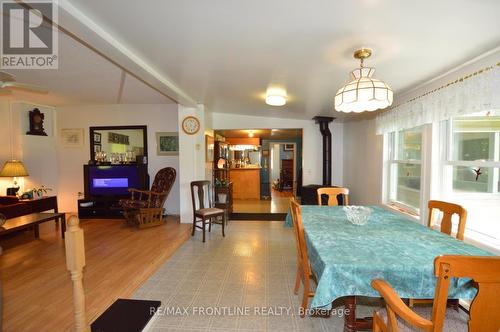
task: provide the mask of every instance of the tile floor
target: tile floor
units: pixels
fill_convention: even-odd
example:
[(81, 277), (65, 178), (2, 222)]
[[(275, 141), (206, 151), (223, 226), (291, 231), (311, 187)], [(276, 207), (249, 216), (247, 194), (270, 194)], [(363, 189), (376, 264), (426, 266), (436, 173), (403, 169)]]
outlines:
[[(232, 222), (227, 229), (225, 238), (222, 238), (219, 226), (214, 227), (205, 244), (201, 243), (201, 235), (199, 231), (180, 248), (172, 258), (164, 265), (136, 292), (132, 298), (162, 300), (161, 310), (152, 323), (150, 331), (339, 331), (343, 330), (343, 318), (333, 314), (330, 318), (299, 318), (298, 313), (300, 297), (293, 294), (296, 266), (294, 237), (291, 229), (283, 227), (282, 222)], [(360, 316), (373, 312), (373, 307), (358, 306)]]

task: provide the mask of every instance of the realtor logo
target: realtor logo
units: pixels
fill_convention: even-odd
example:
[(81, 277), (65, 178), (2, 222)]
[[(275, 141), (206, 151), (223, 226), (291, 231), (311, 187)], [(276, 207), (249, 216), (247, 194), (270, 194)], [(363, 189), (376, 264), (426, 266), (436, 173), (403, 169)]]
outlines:
[(18, 2), (7, 0), (1, 3), (2, 11), (3, 15), (0, 16), (1, 21), (1, 34), (2, 38), (1, 47), (1, 57), (0, 68), (7, 69), (58, 69), (58, 29), (55, 24), (57, 21), (57, 2), (44, 0)]

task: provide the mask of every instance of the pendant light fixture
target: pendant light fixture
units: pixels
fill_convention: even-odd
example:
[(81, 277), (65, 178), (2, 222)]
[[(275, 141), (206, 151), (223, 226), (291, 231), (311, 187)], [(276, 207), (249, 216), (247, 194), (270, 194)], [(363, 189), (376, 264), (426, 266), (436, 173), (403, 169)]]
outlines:
[(374, 67), (364, 67), (364, 60), (372, 55), (372, 50), (367, 48), (363, 48), (354, 52), (354, 58), (360, 59), (360, 67), (351, 72), (352, 81), (348, 83), (338, 90), (335, 96), (335, 109), (340, 112), (351, 113), (349, 112), (360, 113), (366, 111), (374, 111), (378, 109), (383, 109), (391, 105), (393, 101), (393, 91), (385, 82), (372, 78), (375, 71)]

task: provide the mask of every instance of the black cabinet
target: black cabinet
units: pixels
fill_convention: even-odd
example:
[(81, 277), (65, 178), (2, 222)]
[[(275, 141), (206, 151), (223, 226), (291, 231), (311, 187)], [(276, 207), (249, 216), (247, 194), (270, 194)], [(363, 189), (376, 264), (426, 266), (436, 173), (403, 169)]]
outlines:
[(82, 199), (78, 200), (78, 215), (80, 219), (86, 219), (101, 218), (105, 219), (114, 218), (123, 218), (122, 209), (119, 205), (119, 200), (115, 199), (103, 198), (91, 198), (89, 199)]

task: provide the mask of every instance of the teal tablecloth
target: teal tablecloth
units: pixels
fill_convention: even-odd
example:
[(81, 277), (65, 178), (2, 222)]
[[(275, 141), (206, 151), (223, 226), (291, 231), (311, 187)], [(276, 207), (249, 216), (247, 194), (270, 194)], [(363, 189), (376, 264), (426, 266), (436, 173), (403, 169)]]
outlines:
[[(373, 211), (366, 225), (360, 226), (353, 225), (347, 220), (342, 207), (314, 206), (301, 206), (301, 210), (309, 256), (312, 268), (318, 280), (317, 288), (311, 304), (312, 308), (330, 308), (332, 301), (340, 297), (352, 295), (378, 297), (379, 295), (370, 285), (372, 279), (381, 278), (387, 281), (402, 298), (433, 298), (436, 281), (433, 263), (436, 256), (447, 254), (470, 255), (493, 255), (488, 252), (467, 244), (417, 223), (402, 215), (376, 206), (371, 207)], [(452, 281), (449, 293), (450, 298), (472, 299), (477, 291), (472, 286), (470, 280), (462, 278)], [(287, 222), (291, 221), (287, 215)]]

